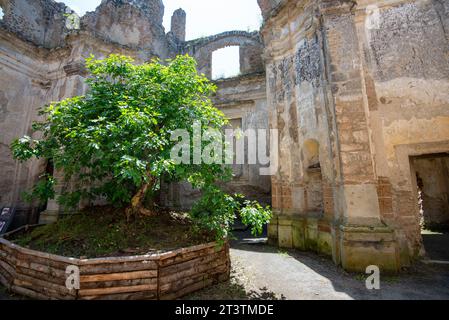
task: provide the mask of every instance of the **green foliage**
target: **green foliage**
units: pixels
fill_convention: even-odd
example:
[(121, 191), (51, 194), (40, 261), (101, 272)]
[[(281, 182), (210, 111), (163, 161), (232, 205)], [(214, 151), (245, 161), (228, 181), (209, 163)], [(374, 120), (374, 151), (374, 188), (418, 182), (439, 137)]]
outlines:
[(240, 216), (242, 220), (242, 223), (246, 225), (251, 226), (252, 230), (251, 231), (254, 236), (262, 233), (264, 224), (268, 223), (272, 217), (272, 212), (269, 207), (263, 208), (258, 202), (252, 201), (245, 201), (243, 206), (240, 209)]
[[(218, 164), (176, 164), (170, 157), (170, 152), (176, 143), (170, 139), (173, 131), (183, 129), (192, 134), (193, 123), (201, 123), (203, 132), (210, 129), (219, 130), (228, 123), (223, 114), (213, 106), (209, 97), (217, 89), (206, 77), (197, 73), (195, 60), (187, 56), (180, 56), (163, 64), (156, 60), (136, 66), (131, 58), (117, 55), (112, 55), (103, 60), (95, 60), (93, 56), (85, 61), (90, 75), (86, 81), (89, 89), (85, 96), (78, 96), (50, 104), (41, 111), (44, 121), (34, 123), (32, 127), (34, 134), (15, 140), (12, 145), (13, 156), (21, 161), (37, 158), (51, 159), (57, 172), (64, 172), (62, 184), (70, 181), (73, 187), (62, 192), (57, 201), (67, 206), (74, 206), (82, 199), (97, 199), (100, 195), (116, 206), (121, 207), (129, 205), (133, 196), (143, 185), (151, 183), (150, 195), (158, 188), (161, 177), (171, 180), (191, 182), (194, 187), (204, 190), (205, 197), (201, 200), (200, 204), (212, 204), (213, 211), (203, 219), (210, 230), (216, 230), (220, 237), (226, 236), (231, 222), (235, 204), (233, 198), (213, 187), (217, 181), (230, 179), (230, 169)], [(32, 192), (30, 198), (54, 198), (55, 178), (47, 176)], [(256, 212), (260, 212), (262, 221), (266, 220), (265, 211), (252, 204), (244, 211), (248, 222), (260, 229), (255, 217)], [(42, 138), (33, 140), (33, 135)], [(251, 205), (255, 211), (248, 210)]]
[(219, 189), (215, 187), (211, 187), (204, 191), (203, 196), (200, 201), (196, 203), (191, 212), (192, 219), (200, 226), (204, 229), (214, 231), (218, 241), (222, 241), (228, 237), (232, 226), (237, 216), (240, 216), (243, 224), (251, 227), (251, 231), (254, 236), (262, 233), (264, 224), (268, 223), (272, 217), (272, 213), (269, 207), (264, 208), (258, 203), (254, 201), (244, 201), (243, 195), (236, 195), (232, 196), (224, 193)]
[(235, 220), (239, 208), (239, 204), (235, 197), (233, 197), (222, 192), (217, 187), (210, 187), (203, 191), (203, 196), (194, 206), (191, 211), (191, 218), (203, 229), (214, 231), (216, 234), (217, 241), (222, 241), (228, 237), (231, 227)]
[(212, 106), (209, 96), (216, 89), (205, 77), (197, 74), (194, 60), (186, 56), (181, 56), (163, 65), (157, 61), (141, 65), (134, 65), (131, 58), (112, 55), (104, 60), (96, 60), (92, 57), (88, 59), (86, 65), (91, 75), (87, 80), (90, 89), (86, 96), (74, 97), (47, 106), (41, 113), (47, 119), (43, 122), (33, 124), (33, 131), (42, 133), (43, 139), (35, 140), (27, 136), (17, 140), (12, 145), (14, 158), (24, 161), (34, 157), (52, 159), (57, 170), (63, 169), (66, 182), (72, 179), (78, 183), (73, 192), (63, 194), (63, 198), (70, 204), (81, 198), (95, 198), (100, 195), (106, 196), (111, 202), (120, 206), (128, 204), (135, 190), (152, 176), (170, 175), (180, 179), (194, 179), (198, 185), (209, 183), (225, 171), (218, 166), (211, 169), (206, 166), (185, 165), (182, 170), (176, 170), (170, 158), (170, 151), (174, 144), (170, 140), (171, 132), (176, 129), (191, 129), (194, 120), (202, 122), (205, 131), (208, 128), (221, 128), (226, 122), (222, 113)]
[(55, 196), (54, 188), (55, 184), (55, 179), (49, 175), (45, 174), (40, 177), (40, 179), (34, 187), (31, 193), (25, 192), (23, 196), (26, 201), (30, 202), (36, 199), (41, 203), (45, 203), (49, 198), (54, 198)]

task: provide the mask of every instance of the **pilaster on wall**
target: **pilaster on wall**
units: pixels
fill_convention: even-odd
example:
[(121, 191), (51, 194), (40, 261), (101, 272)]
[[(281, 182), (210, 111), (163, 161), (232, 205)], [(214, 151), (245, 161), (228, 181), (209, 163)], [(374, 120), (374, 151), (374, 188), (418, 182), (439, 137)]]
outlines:
[[(394, 191), (387, 175), (383, 174), (381, 178), (377, 175), (376, 157), (378, 144), (374, 143), (371, 108), (376, 106), (375, 86), (364, 65), (366, 52), (364, 46), (360, 44), (364, 31), (366, 17), (362, 13), (369, 4), (391, 3), (400, 1), (362, 1), (340, 0), (301, 1), (287, 0), (260, 0), (259, 4), (264, 15), (265, 21), (262, 32), (264, 38), (267, 73), (268, 100), (272, 127), (287, 132), (279, 137), (281, 171), (273, 180), (273, 205), (276, 216), (269, 228), (269, 239), (281, 246), (312, 250), (320, 246), (320, 239), (324, 239), (324, 244), (330, 244), (334, 261), (349, 270), (362, 271), (369, 265), (378, 265), (384, 270), (396, 271), (400, 264), (397, 231), (384, 224), (394, 216)], [(322, 197), (324, 213), (317, 221), (309, 214), (305, 194), (308, 184), (308, 170), (315, 167), (304, 164), (304, 141), (315, 140), (320, 147), (319, 164), (322, 175)], [(295, 119), (299, 130), (291, 130)], [(290, 113), (292, 105), (297, 107), (296, 113)]]
[(366, 109), (364, 90), (364, 83), (362, 77), (362, 66), (355, 22), (351, 4), (347, 2), (341, 2), (335, 1), (332, 6), (325, 0), (322, 8), (324, 25), (326, 29), (327, 51), (327, 57), (330, 65), (329, 70), (334, 103), (337, 134), (339, 143), (340, 165), (341, 171), (336, 182), (340, 186), (341, 200), (340, 206), (343, 210), (343, 216), (346, 224), (363, 225), (380, 225), (380, 212), (377, 194), (377, 180), (374, 168), (372, 144), (370, 140), (369, 125), (369, 115)]
[(328, 113), (330, 90), (324, 74), (325, 66), (323, 39), (317, 1), (281, 1), (276, 5), (277, 13), (269, 16), (262, 31), (265, 44), (265, 60), (267, 67), (268, 102), (270, 110), (270, 126), (279, 131), (279, 171), (272, 179), (272, 201), (275, 217), (269, 227), (269, 241), (283, 247), (291, 247), (303, 250), (309, 250), (334, 256), (336, 247), (334, 197), (335, 184), (334, 151), (331, 121)]
[[(374, 158), (375, 151), (371, 140), (369, 107), (370, 102), (366, 91), (370, 89), (365, 77), (363, 65), (363, 51), (360, 47), (358, 37), (364, 24), (357, 24), (354, 10), (356, 3), (348, 1), (322, 1), (321, 8), (327, 43), (326, 52), (329, 65), (329, 76), (332, 86), (332, 93), (335, 112), (336, 134), (338, 138), (340, 167), (341, 171), (337, 178), (338, 193), (337, 206), (341, 212), (343, 220), (338, 231), (339, 259), (344, 268), (349, 270), (360, 271), (370, 265), (380, 266), (384, 270), (397, 270), (399, 265), (397, 245), (394, 232), (382, 222), (381, 210), (388, 211), (389, 197), (384, 191), (389, 191), (385, 184), (380, 185), (375, 171)], [(378, 193), (382, 194), (381, 203)]]

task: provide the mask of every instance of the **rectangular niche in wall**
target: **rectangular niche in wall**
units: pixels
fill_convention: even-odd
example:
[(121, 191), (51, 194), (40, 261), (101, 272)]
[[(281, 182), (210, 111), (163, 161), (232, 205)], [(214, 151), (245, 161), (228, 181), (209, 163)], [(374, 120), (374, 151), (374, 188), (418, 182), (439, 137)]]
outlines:
[[(237, 158), (235, 153), (237, 144), (237, 138), (234, 138), (233, 141), (234, 155), (233, 160), (232, 171), (233, 169), (234, 180), (238, 180), (243, 177), (244, 173), (244, 165), (242, 164), (237, 164)], [(234, 130), (234, 131), (239, 129), (243, 130), (242, 125), (242, 118), (238, 118), (234, 119), (230, 119), (229, 121), (229, 125), (224, 129), (230, 129)], [(246, 154), (246, 149), (248, 148), (245, 148), (245, 156)]]

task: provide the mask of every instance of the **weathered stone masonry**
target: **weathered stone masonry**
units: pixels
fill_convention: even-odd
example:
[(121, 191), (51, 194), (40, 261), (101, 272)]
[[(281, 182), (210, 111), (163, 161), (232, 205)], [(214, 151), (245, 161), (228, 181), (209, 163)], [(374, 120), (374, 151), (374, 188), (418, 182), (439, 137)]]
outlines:
[[(61, 210), (56, 201), (50, 200), (44, 209), (24, 202), (20, 194), (31, 188), (48, 167), (45, 161), (33, 161), (23, 164), (13, 161), (9, 147), (12, 140), (29, 133), (32, 121), (38, 118), (38, 109), (47, 103), (71, 96), (84, 94), (87, 88), (84, 84), (85, 71), (83, 67), (84, 59), (93, 53), (98, 59), (115, 52), (131, 56), (138, 62), (148, 61), (155, 56), (163, 60), (181, 54), (189, 53), (198, 60), (200, 72), (210, 75), (212, 51), (231, 45), (239, 45), (242, 53), (241, 78), (217, 82), (219, 90), (214, 98), (233, 123), (246, 127), (267, 128), (265, 79), (262, 58), (263, 46), (258, 32), (231, 31), (219, 35), (185, 42), (186, 14), (181, 8), (172, 15), (171, 30), (166, 33), (162, 25), (164, 10), (162, 0), (113, 0), (103, 1), (96, 11), (88, 13), (80, 19), (80, 25), (78, 29), (69, 28), (67, 14), (73, 14), (72, 10), (51, 0), (28, 1), (22, 0), (0, 0), (4, 15), (0, 23), (0, 175), (2, 179), (0, 186), (0, 206), (17, 206), (19, 210), (16, 224), (21, 224), (35, 220), (36, 213), (46, 209), (46, 213), (41, 216), (41, 221), (53, 221)], [(257, 166), (243, 166), (240, 173), (228, 187), (234, 192), (242, 192), (253, 198), (270, 203), (270, 178), (256, 176)], [(162, 199), (166, 205), (181, 208), (189, 208), (194, 199), (189, 192), (198, 193), (185, 184), (172, 184)], [(57, 188), (67, 188), (71, 185), (61, 185)]]
[[(266, 21), (261, 32), (264, 38), (268, 88), (267, 95), (271, 126), (280, 130), (280, 169), (272, 182), (273, 204), (276, 214), (269, 231), (271, 241), (282, 246), (314, 250), (332, 255), (335, 261), (350, 270), (362, 270), (371, 263), (388, 270), (397, 270), (417, 257), (422, 249), (420, 231), (415, 168), (411, 164), (411, 158), (428, 154), (447, 154), (449, 150), (449, 68), (448, 21), (449, 3), (445, 1), (281, 1), (259, 0)], [(375, 5), (379, 13), (376, 26), (372, 28), (369, 5)], [(437, 173), (447, 180), (447, 172), (442, 169)]]
[(216, 50), (230, 46), (240, 46), (240, 64), (241, 74), (257, 73), (263, 71), (264, 67), (262, 59), (263, 45), (258, 32), (254, 32), (250, 33), (242, 31), (231, 31), (216, 35), (199, 39), (186, 42), (183, 46), (182, 51), (192, 56), (198, 61), (198, 70), (206, 75), (206, 76), (211, 77), (212, 73), (212, 53)]
[[(242, 191), (252, 198), (272, 203), (276, 215), (269, 227), (269, 241), (280, 246), (316, 251), (327, 254), (348, 270), (365, 270), (366, 266), (374, 264), (393, 271), (409, 264), (423, 252), (420, 230), (420, 208), (418, 204), (418, 186), (426, 199), (432, 199), (431, 220), (444, 222), (449, 194), (448, 154), (449, 147), (449, 1), (442, 0), (258, 0), (265, 21), (260, 32), (233, 31), (185, 42), (185, 12), (178, 10), (173, 14), (171, 30), (166, 33), (162, 25), (164, 9), (162, 0), (106, 0), (93, 12), (81, 17), (79, 30), (68, 29), (66, 15), (70, 9), (51, 0), (0, 0), (4, 14), (0, 28), (0, 205), (15, 205), (21, 209), (23, 222), (40, 209), (23, 202), (20, 193), (31, 188), (47, 165), (43, 160), (20, 164), (12, 160), (9, 145), (12, 140), (29, 132), (31, 122), (38, 118), (37, 109), (47, 102), (85, 93), (83, 59), (91, 53), (101, 58), (111, 53), (120, 53), (132, 56), (140, 63), (153, 57), (168, 58), (185, 52), (196, 58), (199, 70), (210, 77), (212, 52), (227, 46), (240, 45), (241, 76), (217, 81), (218, 91), (213, 101), (230, 119), (232, 124), (244, 128), (279, 128), (279, 171), (272, 177), (260, 177), (257, 166), (234, 166), (236, 179), (226, 187), (233, 191)], [(197, 193), (185, 184), (164, 185), (163, 202), (171, 207), (188, 208)], [(46, 211), (56, 213), (60, 210), (55, 202), (49, 201)]]
[[(23, 164), (13, 161), (9, 147), (12, 140), (30, 132), (31, 123), (38, 118), (38, 109), (47, 103), (71, 96), (83, 94), (86, 89), (84, 82), (84, 58), (92, 53), (101, 58), (113, 52), (133, 56), (139, 61), (145, 61), (155, 56), (165, 58), (169, 56), (171, 50), (162, 25), (163, 6), (161, 1), (134, 1), (135, 5), (131, 5), (123, 1), (105, 1), (100, 5), (95, 13), (89, 13), (81, 19), (81, 28), (77, 30), (70, 29), (66, 27), (67, 14), (72, 12), (70, 9), (53, 1), (1, 0), (0, 5), (4, 12), (0, 32), (0, 95), (2, 99), (0, 129), (0, 169), (2, 180), (0, 187), (0, 204), (4, 206), (13, 205), (19, 208), (17, 224), (27, 222), (31, 208), (35, 211), (40, 209), (25, 203), (21, 196), (22, 192), (30, 189), (44, 171), (47, 164), (43, 161), (33, 161)], [(123, 25), (120, 21), (130, 21), (132, 17), (132, 25)]]

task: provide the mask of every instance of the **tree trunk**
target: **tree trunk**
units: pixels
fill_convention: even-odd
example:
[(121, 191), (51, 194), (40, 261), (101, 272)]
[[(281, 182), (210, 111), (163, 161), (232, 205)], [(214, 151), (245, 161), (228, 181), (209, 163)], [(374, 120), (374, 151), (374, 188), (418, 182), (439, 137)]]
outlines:
[(153, 210), (145, 208), (144, 203), (145, 197), (148, 191), (152, 189), (156, 181), (155, 177), (150, 177), (150, 181), (148, 183), (144, 183), (133, 197), (131, 201), (130, 207), (126, 209), (126, 214), (128, 222), (133, 214), (134, 215), (154, 216), (157, 215), (157, 212)]

